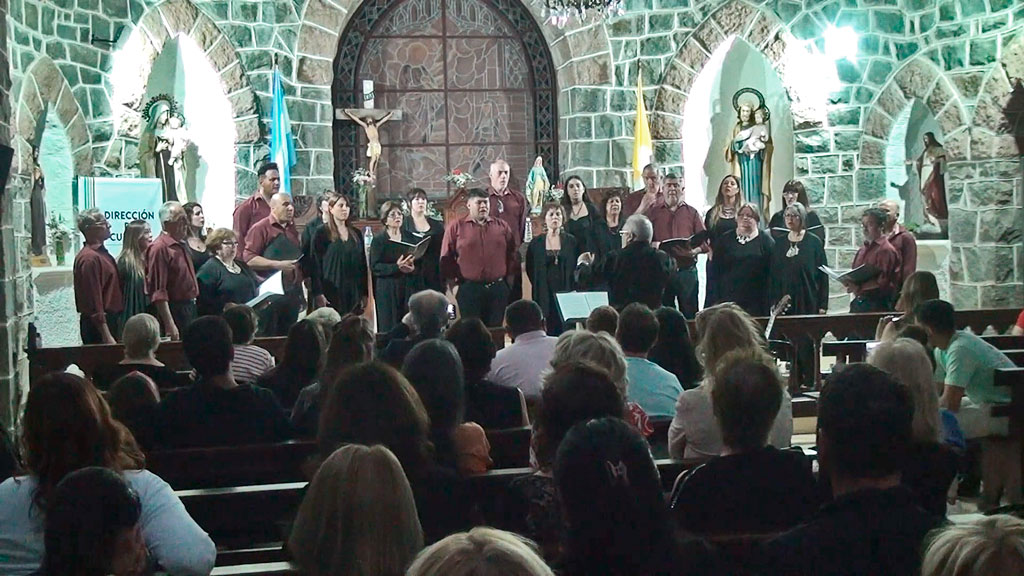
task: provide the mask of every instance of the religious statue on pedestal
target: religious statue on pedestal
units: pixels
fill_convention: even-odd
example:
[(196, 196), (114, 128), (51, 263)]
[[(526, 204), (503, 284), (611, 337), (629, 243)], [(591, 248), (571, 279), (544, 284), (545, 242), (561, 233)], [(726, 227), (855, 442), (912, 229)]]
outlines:
[(31, 227), (31, 245), (33, 265), (48, 265), (49, 261), (45, 251), (46, 247), (47, 221), (45, 199), (45, 181), (39, 158), (40, 151), (38, 146), (32, 146), (32, 187), (30, 199)]
[[(733, 104), (738, 120), (734, 128), (731, 141), (725, 152), (726, 160), (732, 164), (732, 172), (739, 180), (745, 201), (759, 206), (763, 214), (768, 214), (771, 197), (770, 186), (773, 145), (771, 134), (770, 112), (765, 104), (763, 94), (752, 88), (743, 88), (733, 95)], [(741, 103), (739, 98), (746, 94), (753, 94), (757, 100), (756, 106), (748, 100)]]
[(926, 132), (923, 137), (925, 149), (919, 157), (914, 162), (918, 175), (925, 207), (924, 214), (929, 224), (941, 230), (940, 221), (948, 220), (948, 210), (945, 186), (946, 154), (942, 145), (936, 138), (933, 132)]
[(379, 128), (391, 118), (394, 112), (389, 112), (378, 120), (371, 116), (367, 117), (365, 121), (354, 115), (350, 111), (345, 110), (345, 114), (352, 120), (363, 128), (367, 139), (367, 150), (366, 155), (369, 159), (369, 163), (368, 170), (372, 178), (376, 179), (377, 172), (377, 168), (382, 151), (379, 135)]
[(532, 207), (532, 214), (540, 214), (545, 201), (547, 191), (550, 189), (550, 182), (543, 166), (543, 160), (541, 156), (537, 156), (535, 160), (534, 164), (529, 173), (526, 182), (525, 193)]
[(178, 105), (172, 97), (166, 94), (161, 94), (151, 99), (143, 111), (143, 119), (147, 121), (147, 128), (140, 143), (139, 155), (142, 175), (159, 178), (163, 182), (164, 201), (175, 201), (186, 203), (190, 201), (186, 189), (186, 181), (187, 167), (185, 157), (185, 152), (191, 140), (186, 128), (184, 118), (178, 111)]

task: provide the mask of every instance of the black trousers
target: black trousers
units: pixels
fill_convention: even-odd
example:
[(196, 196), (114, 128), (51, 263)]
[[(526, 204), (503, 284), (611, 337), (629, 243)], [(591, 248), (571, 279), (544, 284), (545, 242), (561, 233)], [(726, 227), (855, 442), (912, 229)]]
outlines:
[(669, 280), (663, 295), (662, 304), (669, 307), (678, 308), (687, 319), (693, 319), (699, 309), (699, 281), (696, 266), (690, 268), (678, 269), (669, 276)]
[(498, 327), (502, 325), (505, 309), (509, 301), (510, 287), (505, 280), (501, 279), (490, 283), (471, 281), (466, 281), (459, 285), (456, 296), (461, 318), (480, 318), (489, 327)]
[[(80, 317), (80, 333), (83, 345), (98, 344), (103, 344), (102, 336), (89, 316), (82, 314)], [(114, 338), (119, 341), (121, 336), (121, 313), (105, 313), (108, 329)]]
[[(850, 313), (862, 313), (885, 312), (893, 310), (893, 301), (890, 294), (881, 292), (877, 290), (873, 290), (861, 294), (851, 301), (850, 308)], [(855, 332), (849, 335), (847, 339), (866, 340), (873, 340), (875, 335), (873, 331), (866, 333)]]
[(197, 309), (195, 299), (188, 300), (168, 301), (168, 306), (170, 314), (178, 330), (179, 336), (183, 338), (187, 327), (197, 318)]

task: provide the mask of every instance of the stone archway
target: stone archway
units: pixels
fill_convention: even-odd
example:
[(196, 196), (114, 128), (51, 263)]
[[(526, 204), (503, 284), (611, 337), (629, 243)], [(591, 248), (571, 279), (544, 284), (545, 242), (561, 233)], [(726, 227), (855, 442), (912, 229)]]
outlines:
[(260, 141), (261, 133), (255, 95), (232, 43), (209, 17), (203, 14), (189, 0), (168, 0), (147, 10), (138, 22), (125, 44), (117, 53), (112, 73), (113, 89), (112, 104), (115, 108), (115, 134), (120, 138), (139, 139), (142, 127), (141, 116), (147, 82), (154, 63), (168, 39), (180, 34), (191, 36), (205, 53), (215, 71), (220, 75), (222, 89), (230, 101), (236, 129), (236, 143), (255, 143)]
[(792, 101), (791, 107), (795, 120), (801, 124), (801, 128), (815, 128), (821, 126), (821, 120), (813, 118), (800, 119), (802, 107), (798, 95), (791, 87), (795, 84), (787, 78), (787, 68), (784, 56), (796, 40), (788, 31), (784, 23), (774, 14), (755, 7), (741, 0), (733, 0), (713, 12), (685, 39), (673, 60), (666, 68), (651, 111), (651, 127), (653, 140), (678, 140), (682, 138), (683, 110), (692, 85), (700, 72), (716, 49), (729, 38), (734, 35), (742, 38), (765, 55), (782, 80)]
[(47, 108), (53, 109), (64, 127), (71, 143), (75, 174), (88, 175), (92, 172), (93, 156), (90, 137), (83, 113), (65, 77), (49, 57), (41, 56), (32, 63), (22, 80), (15, 117), (15, 129), (13, 141), (16, 152), (16, 165), (11, 167), (13, 172), (28, 175), (32, 165), (31, 147), (39, 145), (37, 133), (40, 123), (44, 121)]

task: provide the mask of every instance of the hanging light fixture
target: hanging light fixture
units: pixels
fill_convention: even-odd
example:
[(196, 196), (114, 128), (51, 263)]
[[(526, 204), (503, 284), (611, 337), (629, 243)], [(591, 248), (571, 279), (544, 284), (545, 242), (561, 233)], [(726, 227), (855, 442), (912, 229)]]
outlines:
[(574, 19), (581, 23), (589, 19), (594, 20), (603, 20), (623, 15), (625, 11), (624, 0), (534, 0), (535, 3), (543, 7), (546, 18), (546, 23), (562, 28)]

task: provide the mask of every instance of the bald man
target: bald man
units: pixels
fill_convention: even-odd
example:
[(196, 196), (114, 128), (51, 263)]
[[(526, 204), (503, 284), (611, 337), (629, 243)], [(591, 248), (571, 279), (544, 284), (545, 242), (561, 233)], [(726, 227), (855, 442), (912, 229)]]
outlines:
[(888, 219), (884, 228), (884, 233), (888, 236), (889, 242), (900, 254), (902, 263), (897, 280), (897, 286), (900, 290), (905, 279), (916, 271), (917, 255), (916, 239), (910, 231), (899, 225), (900, 209), (899, 203), (894, 200), (882, 200), (877, 206), (888, 214)]
[(265, 280), (278, 271), (282, 272), (285, 295), (281, 298), (276, 298), (260, 316), (261, 336), (284, 336), (295, 321), (302, 303), (301, 274), (296, 262), (301, 254), (301, 244), (294, 220), (294, 209), (291, 196), (285, 193), (277, 193), (270, 200), (270, 215), (253, 225), (246, 238), (243, 260)]
[(512, 232), (516, 257), (508, 302), (512, 302), (522, 298), (522, 282), (520, 249), (525, 233), (526, 221), (530, 208), (524, 193), (509, 187), (510, 179), (510, 165), (504, 160), (499, 158), (491, 164), (489, 172), (490, 184), (487, 189), (490, 207), (489, 214), (491, 218), (496, 218), (506, 223)]

